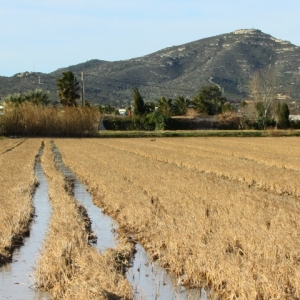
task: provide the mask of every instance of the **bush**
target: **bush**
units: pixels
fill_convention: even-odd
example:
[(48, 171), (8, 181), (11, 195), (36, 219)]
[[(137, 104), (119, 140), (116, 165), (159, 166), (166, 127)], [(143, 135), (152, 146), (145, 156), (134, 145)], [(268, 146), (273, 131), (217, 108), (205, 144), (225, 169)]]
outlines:
[(135, 116), (129, 116), (125, 117), (121, 116), (106, 116), (103, 121), (104, 127), (108, 130), (119, 130), (121, 131), (126, 130), (130, 131), (141, 130), (147, 130), (145, 125), (144, 122), (145, 117)]
[(153, 112), (143, 116), (129, 116), (125, 117), (117, 116), (107, 116), (103, 121), (104, 125), (107, 130), (133, 131), (140, 130), (150, 131), (157, 130), (162, 130), (166, 129), (170, 118), (164, 116), (158, 112)]
[(158, 131), (167, 129), (168, 125), (170, 122), (171, 118), (168, 116), (164, 115), (157, 111), (156, 111), (147, 115), (145, 119), (145, 123), (149, 129), (150, 130), (154, 130)]
[(290, 123), (290, 128), (296, 129), (300, 129), (300, 122), (298, 119), (297, 121), (291, 120)]

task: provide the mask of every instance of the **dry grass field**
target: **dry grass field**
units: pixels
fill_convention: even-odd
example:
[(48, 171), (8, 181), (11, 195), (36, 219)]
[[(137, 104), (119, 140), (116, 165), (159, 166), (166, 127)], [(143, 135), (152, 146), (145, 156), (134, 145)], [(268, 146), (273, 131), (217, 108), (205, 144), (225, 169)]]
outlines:
[(22, 244), (22, 238), (28, 231), (28, 226), (33, 212), (32, 197), (36, 182), (34, 174), (34, 168), (35, 158), (41, 144), (41, 140), (37, 139), (32, 140), (16, 139), (5, 139), (0, 142), (0, 167), (1, 165), (0, 179), (1, 188), (0, 197), (0, 265), (11, 259), (12, 249), (16, 246)]
[(115, 139), (54, 139), (63, 157), (64, 161), (89, 188), (93, 195), (95, 203), (104, 208), (106, 212), (118, 220), (121, 232), (133, 235), (151, 254), (153, 259), (158, 261), (174, 275), (182, 278), (183, 283), (191, 287), (200, 287), (204, 285), (210, 288), (222, 299), (300, 299), (300, 246), (299, 193), (300, 163), (299, 138), (229, 138)]
[(131, 288), (129, 283), (118, 269), (117, 262), (118, 255), (130, 257), (132, 250), (132, 244), (127, 243), (125, 239), (120, 238), (120, 245), (116, 249), (106, 252), (102, 255), (93, 247), (88, 244), (88, 227), (86, 223), (86, 218), (85, 211), (68, 191), (63, 175), (54, 165), (54, 159), (49, 139), (47, 140), (42, 158), (42, 164), (48, 181), (49, 189), (49, 196), (53, 211), (52, 214), (48, 232), (35, 273), (36, 283), (37, 287), (48, 291), (52, 299), (121, 299), (131, 299)]
[(0, 154), (5, 154), (3, 153), (8, 152), (12, 150), (24, 142), (25, 142), (25, 139), (18, 139), (20, 138), (14, 139), (8, 139), (9, 138), (1, 140), (0, 141)]

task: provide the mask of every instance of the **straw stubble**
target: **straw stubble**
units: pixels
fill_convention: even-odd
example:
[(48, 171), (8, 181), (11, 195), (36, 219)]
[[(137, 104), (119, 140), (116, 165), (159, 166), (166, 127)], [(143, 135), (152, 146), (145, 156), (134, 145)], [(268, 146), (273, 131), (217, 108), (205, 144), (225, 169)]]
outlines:
[(30, 221), (32, 218), (34, 210), (32, 203), (33, 194), (37, 183), (34, 172), (35, 157), (37, 154), (42, 141), (38, 139), (32, 140), (14, 139), (5, 139), (0, 142), (0, 164), (1, 168), (0, 177), (1, 186), (0, 199), (0, 265), (11, 260), (12, 252), (14, 248), (22, 245), (24, 236), (28, 235)]
[(119, 272), (116, 263), (117, 254), (121, 253), (125, 256), (132, 250), (126, 241), (121, 242), (118, 249), (106, 251), (102, 256), (95, 248), (88, 244), (88, 231), (87, 233), (84, 218), (81, 213), (82, 209), (74, 197), (69, 193), (67, 193), (66, 183), (61, 173), (54, 165), (54, 160), (50, 143), (48, 139), (42, 158), (42, 162), (49, 186), (49, 197), (53, 210), (48, 232), (35, 273), (37, 287), (49, 291), (52, 299), (107, 299), (108, 295), (128, 299), (131, 297), (131, 290), (130, 285), (121, 272)]
[[(245, 145), (245, 139), (228, 139), (228, 144), (221, 139), (215, 138), (210, 145), (205, 139), (158, 139), (154, 142), (149, 139), (65, 140), (57, 140), (56, 144), (62, 152), (64, 161), (89, 187), (98, 205), (104, 207), (105, 211), (117, 219), (123, 231), (134, 236), (164, 267), (176, 276), (181, 278), (183, 284), (192, 287), (200, 287), (204, 285), (210, 288), (222, 299), (281, 299), (285, 298), (296, 299), (300, 296), (300, 276), (298, 271), (300, 258), (299, 247), (299, 216), (300, 211), (297, 182), (300, 174), (297, 164), (293, 165), (293, 157), (286, 156), (286, 147), (290, 148), (289, 152), (298, 154), (294, 147), (296, 142), (294, 138), (284, 139), (285, 145), (279, 144), (275, 149), (274, 144), (280, 139), (247, 140), (252, 147)], [(285, 158), (284, 166), (272, 162), (280, 159)], [(237, 150), (240, 144), (246, 153)], [(235, 147), (231, 147), (231, 142), (235, 143)], [(266, 153), (273, 153), (269, 158)]]

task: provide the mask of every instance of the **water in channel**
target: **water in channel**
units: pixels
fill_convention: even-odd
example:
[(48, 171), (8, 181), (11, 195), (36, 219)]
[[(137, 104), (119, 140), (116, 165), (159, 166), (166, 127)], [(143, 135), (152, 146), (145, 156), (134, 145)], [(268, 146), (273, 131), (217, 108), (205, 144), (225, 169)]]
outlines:
[(95, 244), (95, 247), (102, 252), (109, 248), (115, 248), (117, 241), (117, 235), (116, 230), (118, 226), (117, 222), (108, 216), (104, 214), (101, 209), (93, 204), (92, 196), (90, 194), (87, 190), (86, 186), (79, 181), (70, 169), (63, 164), (61, 155), (56, 146), (52, 143), (55, 161), (61, 171), (68, 181), (72, 183), (74, 188), (74, 196), (79, 203), (84, 206), (90, 219), (92, 223), (92, 231), (97, 237)]
[(188, 290), (181, 286), (178, 282), (174, 282), (169, 274), (156, 262), (151, 262), (149, 255), (140, 244), (136, 244), (136, 253), (132, 263), (132, 267), (127, 271), (127, 278), (134, 288), (134, 294), (135, 298), (140, 300), (144, 299), (163, 300), (177, 300), (181, 299), (196, 300), (208, 300), (205, 290), (194, 289)]
[[(134, 299), (143, 300), (206, 300), (207, 296), (204, 290), (187, 290), (182, 286), (174, 283), (168, 273), (155, 262), (150, 262), (149, 256), (140, 244), (136, 244), (136, 253), (131, 263), (132, 267), (127, 270), (126, 276), (133, 288), (133, 295)], [(70, 169), (63, 164), (61, 155), (54, 143), (52, 145), (56, 163), (65, 177), (74, 185), (74, 195), (78, 202), (86, 208), (89, 217), (92, 223), (92, 229), (97, 236), (97, 243), (95, 246), (102, 252), (109, 248), (114, 248), (117, 242), (117, 237), (116, 230), (118, 226), (117, 222), (103, 213), (101, 209), (93, 204), (92, 197), (87, 190), (86, 186), (79, 181)]]
[(12, 258), (12, 262), (1, 267), (0, 268), (0, 299), (20, 300), (35, 299), (49, 299), (48, 294), (34, 289), (32, 274), (34, 270), (35, 262), (37, 260), (46, 232), (51, 213), (51, 207), (48, 200), (48, 185), (41, 165), (40, 158), (42, 154), (42, 149), (41, 149), (35, 163), (35, 174), (39, 182), (39, 185), (36, 189), (33, 199), (33, 204), (35, 208), (35, 215), (30, 227), (30, 236), (24, 239), (24, 244), (19, 248), (15, 249)]

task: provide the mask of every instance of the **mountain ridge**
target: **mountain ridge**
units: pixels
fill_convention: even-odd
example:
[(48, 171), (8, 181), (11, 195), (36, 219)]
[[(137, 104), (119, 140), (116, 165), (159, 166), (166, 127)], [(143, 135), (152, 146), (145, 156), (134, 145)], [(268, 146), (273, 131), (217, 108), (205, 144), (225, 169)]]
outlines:
[[(31, 73), (25, 76), (16, 75), (7, 79), (18, 79), (5, 91), (16, 92), (18, 87), (22, 91), (39, 87), (45, 87), (51, 91), (52, 96), (56, 97), (55, 78), (59, 77), (64, 70), (72, 70), (80, 81), (81, 72), (84, 72), (86, 100), (95, 103), (123, 106), (129, 105), (132, 99), (132, 87), (137, 86), (145, 101), (154, 101), (163, 96), (170, 98), (175, 98), (179, 96), (183, 96), (191, 98), (196, 95), (201, 86), (214, 83), (222, 87), (227, 98), (231, 100), (240, 100), (248, 98), (248, 83), (255, 71), (265, 68), (270, 65), (275, 66), (282, 83), (282, 92), (291, 94), (295, 98), (299, 98), (300, 86), (300, 47), (296, 46), (290, 42), (278, 39), (257, 29), (240, 29), (232, 32), (202, 39), (176, 46), (168, 47), (140, 57), (112, 62), (95, 59), (75, 65), (58, 69), (48, 74), (38, 73)], [(4, 95), (4, 90), (0, 86), (0, 95)], [(28, 78), (32, 77), (31, 84)]]

